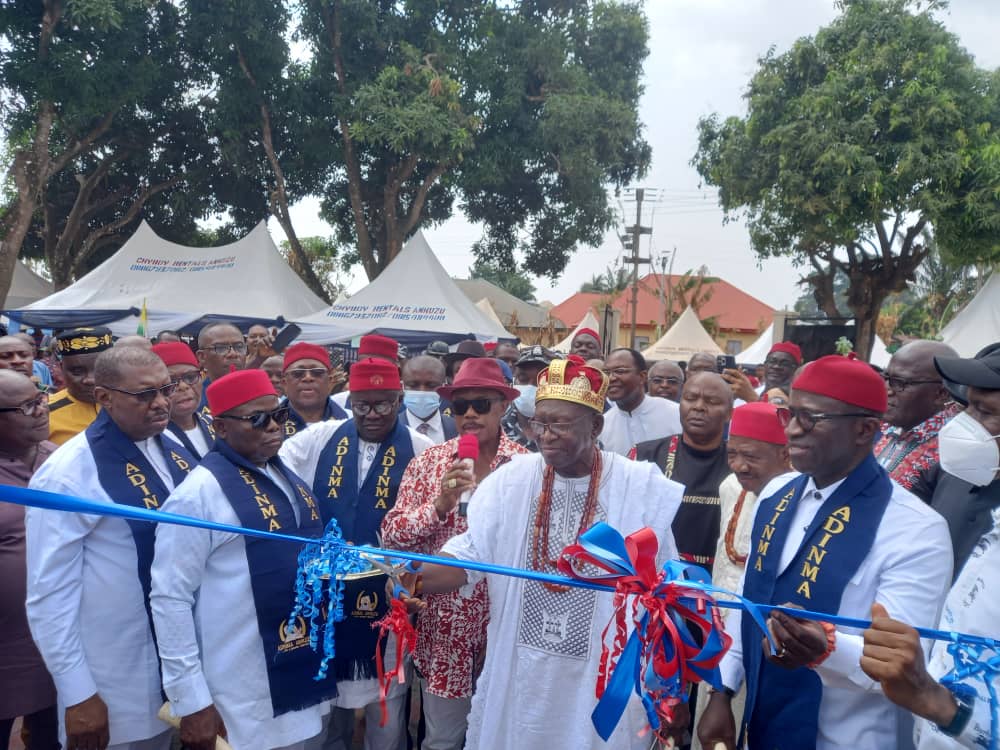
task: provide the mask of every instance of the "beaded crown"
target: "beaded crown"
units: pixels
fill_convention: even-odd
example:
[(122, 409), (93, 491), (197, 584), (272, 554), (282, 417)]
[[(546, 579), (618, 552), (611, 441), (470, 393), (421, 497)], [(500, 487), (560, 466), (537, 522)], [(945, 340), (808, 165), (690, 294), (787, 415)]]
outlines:
[[(597, 369), (577, 364), (571, 360), (555, 360), (550, 363), (548, 368), (539, 374), (537, 384), (536, 401), (548, 399), (562, 400), (584, 405), (603, 414), (608, 383), (608, 377)], [(600, 385), (595, 391), (593, 381), (600, 377)], [(569, 368), (569, 382), (565, 382)]]

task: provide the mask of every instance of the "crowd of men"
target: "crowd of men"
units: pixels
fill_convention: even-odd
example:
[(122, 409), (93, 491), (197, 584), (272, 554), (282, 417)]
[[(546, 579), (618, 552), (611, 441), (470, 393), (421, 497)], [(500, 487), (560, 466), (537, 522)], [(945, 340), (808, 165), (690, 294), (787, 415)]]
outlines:
[[(757, 372), (725, 367), (713, 356), (697, 354), (688, 362), (648, 362), (632, 348), (605, 349), (596, 330), (577, 331), (568, 358), (539, 345), (433, 342), (411, 357), (386, 335), (365, 335), (349, 368), (326, 347), (299, 342), (277, 352), (273, 330), (212, 322), (190, 344), (173, 332), (115, 339), (106, 328), (72, 329), (42, 342), (28, 335), (0, 336), (0, 483), (278, 534), (318, 537), (335, 521), (345, 541), (556, 574), (561, 551), (599, 520), (627, 534), (648, 526), (658, 538), (660, 561), (679, 558), (707, 569), (716, 585), (758, 602), (872, 621), (863, 631), (773, 610), (767, 618), (770, 642), (740, 610), (723, 611), (733, 644), (720, 665), (721, 682), (694, 690), (689, 703), (664, 713), (653, 741), (666, 748), (985, 748), (998, 741), (995, 684), (970, 672), (941, 681), (957, 664), (948, 643), (921, 641), (918, 626), (997, 637), (1000, 605), (989, 592), (1000, 566), (1000, 345), (965, 360), (939, 342), (913, 341), (898, 349), (884, 373), (852, 357), (832, 355), (805, 362), (795, 343), (777, 342)], [(17, 718), (28, 750), (214, 748), (221, 737), (235, 749), (388, 750), (648, 748), (646, 713), (634, 697), (607, 743), (591, 727), (602, 639), (613, 614), (612, 594), (431, 563), (404, 577), (417, 638), (414, 652), (390, 686), (379, 682), (377, 622), (388, 612), (386, 578), (373, 569), (344, 579), (343, 619), (333, 628), (334, 656), (321, 675), (307, 617), (290, 621), (300, 546), (269, 537), (0, 503), (0, 743), (7, 741)], [(179, 731), (159, 718), (165, 698)], [(473, 459), (459, 453), (460, 440), (477, 444)], [(397, 650), (391, 637), (384, 653), (390, 665)]]

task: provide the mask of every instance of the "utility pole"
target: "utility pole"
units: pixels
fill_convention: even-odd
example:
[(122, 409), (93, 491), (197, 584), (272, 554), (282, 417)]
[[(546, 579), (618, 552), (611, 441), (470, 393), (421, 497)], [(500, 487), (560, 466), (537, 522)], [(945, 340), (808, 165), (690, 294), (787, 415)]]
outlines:
[(639, 253), (640, 247), (640, 237), (645, 234), (649, 235), (652, 231), (651, 227), (642, 226), (642, 206), (645, 192), (643, 188), (635, 188), (636, 216), (635, 224), (629, 228), (630, 234), (632, 256), (623, 259), (624, 263), (632, 264), (632, 280), (630, 342), (630, 348), (636, 349), (636, 324), (638, 293), (638, 268), (640, 263), (651, 263), (651, 259), (640, 257)]

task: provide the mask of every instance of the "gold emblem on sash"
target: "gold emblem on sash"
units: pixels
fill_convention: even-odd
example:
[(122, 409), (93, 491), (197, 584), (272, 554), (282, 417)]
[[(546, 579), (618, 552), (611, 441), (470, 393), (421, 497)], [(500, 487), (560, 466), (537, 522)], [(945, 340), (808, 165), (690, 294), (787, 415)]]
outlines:
[(279, 638), (281, 642), (278, 647), (278, 651), (282, 653), (288, 652), (309, 645), (308, 628), (305, 619), (298, 615), (292, 623), (287, 620), (283, 620), (279, 626)]

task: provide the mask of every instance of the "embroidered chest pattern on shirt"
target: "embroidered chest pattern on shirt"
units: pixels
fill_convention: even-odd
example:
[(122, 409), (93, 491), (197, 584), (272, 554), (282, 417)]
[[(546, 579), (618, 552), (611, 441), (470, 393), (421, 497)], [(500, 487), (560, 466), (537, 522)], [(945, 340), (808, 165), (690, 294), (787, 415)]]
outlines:
[[(518, 644), (557, 655), (581, 659), (588, 658), (591, 646), (592, 626), (596, 608), (596, 591), (575, 588), (565, 592), (551, 592), (538, 582), (526, 581), (522, 589)], [(574, 485), (571, 497), (567, 497), (567, 485), (558, 479), (552, 493), (551, 533), (546, 558), (557, 559), (563, 548), (574, 540), (586, 502), (587, 483)], [(605, 510), (598, 504), (593, 521), (607, 520)], [(537, 509), (538, 497), (533, 502), (529, 517), (533, 517)], [(529, 566), (527, 545), (522, 567)]]

